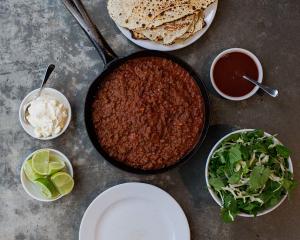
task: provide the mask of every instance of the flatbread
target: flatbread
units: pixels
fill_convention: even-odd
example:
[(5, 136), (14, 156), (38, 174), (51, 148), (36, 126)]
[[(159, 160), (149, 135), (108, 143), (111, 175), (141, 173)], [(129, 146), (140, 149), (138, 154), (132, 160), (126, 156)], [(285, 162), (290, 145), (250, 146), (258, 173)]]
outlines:
[(193, 34), (194, 34), (199, 31), (203, 29), (206, 25), (206, 23), (204, 19), (204, 18), (203, 14), (202, 17), (201, 15), (195, 25), (195, 28)]
[(127, 28), (131, 30), (136, 29), (146, 29), (156, 27), (168, 22), (171, 22), (184, 17), (205, 8), (216, 0), (109, 0), (107, 7), (110, 15), (115, 22), (119, 25), (123, 27)]
[(217, 0), (191, 0), (192, 4), (196, 4), (194, 3), (199, 1), (202, 6), (202, 10), (204, 10), (210, 5), (216, 1)]
[(134, 39), (147, 39), (167, 45), (173, 44), (175, 42), (183, 41), (190, 37), (205, 27), (206, 24), (204, 18), (204, 10), (216, 0), (108, 0), (107, 8), (112, 19), (120, 26), (129, 29)]
[(167, 21), (162, 22), (159, 24), (152, 25), (152, 22), (159, 16), (166, 11), (168, 11), (174, 7), (178, 7), (183, 4), (188, 4), (190, 0), (154, 0), (148, 1), (150, 0), (144, 0), (141, 5), (139, 5), (133, 10), (132, 14), (129, 18), (128, 27), (126, 28), (132, 29), (136, 29), (141, 28), (145, 29), (147, 28), (156, 27), (163, 24), (164, 23), (176, 20), (177, 19), (171, 19)]
[(195, 14), (195, 20), (193, 26), (190, 27), (186, 33), (181, 36), (178, 40), (185, 40), (193, 35), (197, 32), (204, 28), (206, 24), (204, 19), (204, 15), (202, 11), (201, 11)]
[(107, 5), (108, 11), (113, 20), (119, 25), (126, 28), (131, 29), (141, 28), (145, 27), (157, 16), (162, 12), (173, 6), (176, 6), (182, 2), (188, 2), (191, 0), (109, 0)]
[(133, 39), (142, 40), (147, 40), (147, 36), (146, 38), (145, 35), (144, 36), (141, 32), (137, 32), (133, 30), (130, 30), (131, 34)]
[(140, 3), (140, 0), (109, 0), (107, 4), (107, 8), (110, 16), (117, 24), (123, 27), (126, 27), (126, 22), (131, 15), (134, 8), (139, 1)]
[(187, 31), (181, 36), (180, 35), (180, 39), (186, 39), (192, 35), (194, 31), (196, 23), (197, 22), (199, 18), (199, 14), (197, 13), (196, 13), (192, 16), (194, 16), (193, 24), (191, 24)]
[[(152, 21), (149, 27), (156, 27), (168, 22), (170, 22), (179, 19), (188, 15), (191, 15), (202, 10), (204, 5), (205, 7), (206, 5), (208, 0), (195, 0), (190, 0), (190, 3), (186, 4), (182, 4), (178, 6), (175, 6), (163, 12)], [(213, 0), (209, 0), (210, 1), (215, 1)]]
[(168, 45), (172, 43), (178, 38), (188, 31), (191, 25), (194, 25), (194, 19), (195, 19), (194, 15), (190, 15), (175, 21), (167, 23), (164, 24), (155, 28), (143, 30), (138, 30), (133, 32), (140, 34), (153, 41), (160, 42), (161, 42), (166, 45)]

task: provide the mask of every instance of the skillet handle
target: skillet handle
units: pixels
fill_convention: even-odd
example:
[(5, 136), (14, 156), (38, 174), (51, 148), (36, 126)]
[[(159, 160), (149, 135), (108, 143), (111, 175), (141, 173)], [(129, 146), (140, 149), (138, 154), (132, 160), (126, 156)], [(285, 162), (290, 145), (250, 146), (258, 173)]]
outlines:
[(117, 57), (117, 56), (105, 40), (96, 26), (92, 21), (90, 17), (84, 7), (84, 6), (80, 0), (62, 0), (62, 1), (65, 6), (69, 11), (71, 14), (77, 21), (86, 34), (92, 42), (99, 54), (103, 61), (105, 65), (110, 62), (119, 57)]

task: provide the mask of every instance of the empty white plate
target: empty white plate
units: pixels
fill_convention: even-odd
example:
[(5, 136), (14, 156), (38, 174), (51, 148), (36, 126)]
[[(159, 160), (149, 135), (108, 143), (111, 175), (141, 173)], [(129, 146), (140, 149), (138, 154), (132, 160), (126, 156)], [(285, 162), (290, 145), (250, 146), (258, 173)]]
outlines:
[(177, 202), (167, 193), (159, 188), (152, 185), (141, 183), (127, 183), (115, 186), (101, 193), (90, 205), (87, 209), (82, 219), (79, 232), (79, 239), (82, 240), (190, 240), (190, 232), (187, 219), (183, 211)]

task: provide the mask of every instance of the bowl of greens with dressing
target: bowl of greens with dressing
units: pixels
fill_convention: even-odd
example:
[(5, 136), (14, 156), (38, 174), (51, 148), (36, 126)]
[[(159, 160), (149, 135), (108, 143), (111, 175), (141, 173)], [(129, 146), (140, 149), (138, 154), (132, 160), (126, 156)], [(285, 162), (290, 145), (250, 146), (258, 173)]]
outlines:
[(247, 129), (235, 131), (227, 135), (217, 142), (209, 154), (205, 171), (206, 182), (210, 193), (213, 198), (221, 207), (221, 217), (226, 222), (233, 222), (236, 216), (251, 217), (260, 216), (269, 213), (278, 207), (286, 198), (290, 192), (296, 187), (296, 182), (293, 178), (293, 168), (290, 156), (290, 150), (281, 143), (276, 137), (261, 130)]

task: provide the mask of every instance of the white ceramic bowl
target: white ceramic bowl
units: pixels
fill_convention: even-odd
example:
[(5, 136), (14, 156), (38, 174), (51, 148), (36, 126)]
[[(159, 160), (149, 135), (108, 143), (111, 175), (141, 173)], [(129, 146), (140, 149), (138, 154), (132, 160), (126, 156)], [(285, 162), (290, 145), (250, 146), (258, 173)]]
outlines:
[(227, 99), (235, 101), (239, 101), (247, 99), (254, 95), (258, 90), (260, 88), (257, 86), (255, 86), (252, 91), (245, 95), (240, 97), (236, 97), (230, 96), (221, 91), (217, 86), (215, 82), (213, 74), (214, 68), (219, 59), (223, 57), (225, 55), (234, 52), (238, 52), (243, 53), (249, 56), (255, 63), (257, 67), (258, 71), (258, 78), (257, 82), (262, 83), (263, 77), (263, 71), (262, 66), (259, 60), (254, 54), (247, 50), (240, 48), (230, 48), (220, 53), (214, 60), (211, 66), (210, 71), (210, 77), (212, 85), (217, 92), (223, 97)]
[[(209, 192), (210, 193), (212, 197), (219, 206), (222, 206), (222, 202), (221, 200), (215, 192), (210, 186), (208, 180), (208, 169), (211, 157), (222, 141), (231, 135), (236, 133), (247, 132), (255, 130), (256, 129), (242, 129), (240, 130), (234, 131), (228, 134), (219, 140), (214, 146), (210, 152), (210, 153), (207, 159), (205, 170), (205, 174), (206, 182)], [(283, 203), (287, 196), (287, 193), (276, 205), (268, 209), (265, 209), (265, 210), (258, 213), (257, 216), (261, 216), (271, 212), (277, 208)], [(289, 169), (293, 174), (293, 167), (292, 162), (290, 157), (288, 160), (289, 168)], [(244, 213), (239, 213), (238, 216), (247, 217), (254, 217), (254, 215), (252, 215)], [(271, 136), (271, 134), (264, 132), (265, 136)], [(275, 142), (282, 143), (277, 139), (275, 138)]]
[(23, 128), (26, 132), (28, 134), (34, 138), (41, 140), (50, 140), (56, 138), (65, 132), (69, 125), (71, 120), (71, 107), (69, 102), (65, 96), (62, 93), (55, 89), (51, 88), (44, 88), (42, 94), (46, 94), (51, 96), (56, 99), (64, 105), (67, 110), (68, 114), (68, 118), (63, 129), (56, 135), (54, 135), (47, 137), (37, 137), (34, 132), (34, 128), (26, 121), (25, 120), (25, 109), (29, 102), (33, 100), (38, 92), (40, 90), (38, 89), (34, 90), (27, 95), (23, 100), (21, 103), (19, 110), (19, 120)]
[(28, 179), (24, 171), (24, 166), (25, 162), (31, 158), (34, 154), (42, 150), (49, 150), (51, 155), (55, 155), (59, 157), (62, 161), (64, 161), (66, 165), (66, 169), (67, 173), (71, 175), (73, 178), (73, 168), (71, 163), (67, 157), (64, 154), (57, 150), (51, 149), (46, 149), (40, 149), (32, 153), (28, 156), (27, 156), (22, 165), (21, 170), (20, 176), (22, 185), (26, 193), (31, 197), (39, 201), (47, 202), (51, 202), (61, 198), (63, 196), (61, 195), (51, 199), (46, 198), (40, 191), (38, 187)]

